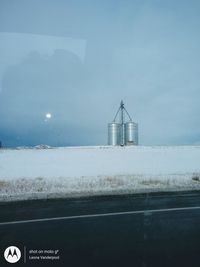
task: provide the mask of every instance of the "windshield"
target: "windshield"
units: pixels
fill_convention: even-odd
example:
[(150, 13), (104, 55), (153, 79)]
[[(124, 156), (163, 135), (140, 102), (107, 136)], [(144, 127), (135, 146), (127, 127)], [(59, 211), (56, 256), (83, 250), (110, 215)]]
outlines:
[(102, 145), (107, 143), (107, 123), (112, 121), (117, 108), (122, 98), (134, 121), (139, 122), (140, 143), (145, 145), (154, 144), (198, 144), (200, 131), (199, 116), (199, 99), (200, 95), (199, 82), (200, 56), (199, 52), (200, 40), (199, 30), (200, 24), (200, 1), (160, 1), (156, 0), (140, 1), (87, 1), (20, 1), (0, 0), (0, 140), (4, 146), (34, 146), (40, 144), (47, 144), (51, 146), (80, 145)]

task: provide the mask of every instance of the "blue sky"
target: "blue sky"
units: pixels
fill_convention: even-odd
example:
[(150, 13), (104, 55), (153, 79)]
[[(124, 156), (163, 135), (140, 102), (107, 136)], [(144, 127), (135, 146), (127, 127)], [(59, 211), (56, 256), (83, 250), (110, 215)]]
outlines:
[[(135, 122), (139, 122), (139, 143), (146, 145), (200, 144), (199, 102), (200, 92), (200, 1), (160, 1), (156, 0), (136, 1), (22, 1), (0, 1), (0, 139), (7, 146), (34, 145), (44, 143), (57, 146), (68, 145), (95, 145), (107, 143), (107, 123), (112, 121), (121, 99), (125, 102), (126, 107)], [(46, 118), (46, 113), (51, 113), (51, 118)]]

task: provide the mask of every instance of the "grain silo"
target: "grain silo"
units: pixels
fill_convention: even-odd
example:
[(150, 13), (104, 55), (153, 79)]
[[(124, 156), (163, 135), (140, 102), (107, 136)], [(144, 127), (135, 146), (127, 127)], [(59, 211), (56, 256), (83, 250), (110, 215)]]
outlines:
[[(124, 105), (123, 101), (121, 101), (120, 106), (117, 112), (113, 121), (113, 122), (108, 124), (108, 145), (116, 146), (119, 145), (123, 146), (126, 145), (138, 145), (138, 124), (132, 121), (132, 120)], [(128, 118), (128, 121), (126, 121), (126, 118)]]
[(111, 145), (115, 146), (116, 145), (120, 145), (121, 141), (121, 124), (119, 123), (113, 122), (108, 124), (108, 144)]
[(126, 145), (138, 145), (138, 124), (134, 122), (130, 121), (131, 122), (126, 122), (125, 125), (125, 135)]

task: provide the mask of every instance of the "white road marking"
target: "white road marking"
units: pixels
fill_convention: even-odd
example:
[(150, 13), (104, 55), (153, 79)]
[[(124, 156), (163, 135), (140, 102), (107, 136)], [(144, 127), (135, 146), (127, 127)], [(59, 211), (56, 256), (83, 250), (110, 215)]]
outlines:
[(3, 222), (0, 223), (0, 226), (6, 225), (19, 224), (33, 223), (42, 222), (52, 221), (63, 220), (71, 220), (89, 218), (101, 217), (112, 216), (128, 215), (139, 214), (144, 214), (145, 216), (153, 213), (166, 212), (180, 211), (195, 210), (199, 210), (200, 208), (200, 206), (193, 206), (195, 207), (191, 207), (173, 208), (162, 209), (144, 210), (133, 211), (121, 212), (108, 213), (94, 214), (78, 215), (62, 217), (44, 218), (40, 219), (24, 220), (17, 221)]

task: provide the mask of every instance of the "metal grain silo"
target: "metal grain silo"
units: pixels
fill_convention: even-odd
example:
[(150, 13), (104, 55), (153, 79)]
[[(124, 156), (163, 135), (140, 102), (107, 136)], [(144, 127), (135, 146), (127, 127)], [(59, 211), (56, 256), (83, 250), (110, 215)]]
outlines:
[(126, 123), (125, 124), (125, 140), (126, 145), (138, 145), (138, 124), (131, 121)]
[[(124, 105), (123, 101), (121, 101), (120, 105), (114, 118), (113, 122), (108, 124), (108, 145), (116, 146), (119, 145), (123, 146), (126, 145), (138, 145), (138, 124), (132, 121), (132, 120), (129, 114)], [(126, 120), (128, 117), (129, 121), (127, 123)]]
[(120, 145), (121, 143), (121, 124), (119, 123), (112, 122), (114, 123), (109, 123), (108, 126), (108, 145), (114, 145), (112, 146)]

